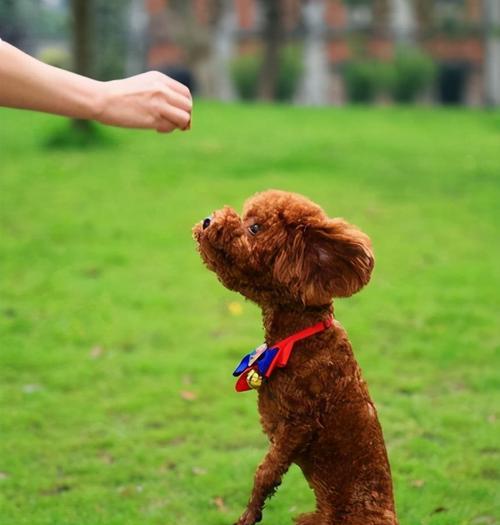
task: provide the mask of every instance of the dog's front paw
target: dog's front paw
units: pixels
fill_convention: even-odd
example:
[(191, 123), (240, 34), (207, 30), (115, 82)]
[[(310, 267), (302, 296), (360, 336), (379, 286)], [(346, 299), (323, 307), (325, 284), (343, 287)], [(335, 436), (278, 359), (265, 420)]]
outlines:
[(262, 519), (262, 512), (260, 511), (256, 511), (249, 509), (247, 509), (239, 519), (236, 523), (235, 525), (253, 525), (256, 523), (260, 522)]

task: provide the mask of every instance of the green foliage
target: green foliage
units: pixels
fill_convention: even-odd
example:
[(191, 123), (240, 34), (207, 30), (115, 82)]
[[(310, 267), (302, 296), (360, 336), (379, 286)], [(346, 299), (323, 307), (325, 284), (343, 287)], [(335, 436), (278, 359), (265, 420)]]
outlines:
[(377, 92), (378, 95), (388, 97), (390, 96), (396, 81), (396, 72), (394, 66), (391, 62), (377, 62), (375, 68), (375, 80)]
[[(287, 46), (281, 51), (280, 62), (276, 90), (276, 99), (280, 101), (288, 101), (292, 99), (296, 91), (303, 70), (302, 61), (302, 56), (300, 48), (296, 46)], [(256, 100), (258, 93), (258, 85), (259, 75), (262, 64), (262, 57), (260, 53), (242, 55), (233, 60), (231, 67), (231, 73), (236, 90), (243, 100)]]
[(297, 88), (303, 71), (302, 54), (301, 48), (294, 46), (288, 46), (283, 49), (281, 53), (281, 58), (276, 90), (276, 99), (280, 101), (288, 101), (292, 100)]
[(397, 51), (394, 63), (395, 77), (392, 93), (394, 98), (397, 102), (404, 103), (414, 102), (423, 92), (431, 86), (436, 74), (436, 67), (432, 59), (424, 53), (416, 49), (408, 48), (403, 48)]
[(256, 99), (257, 95), (258, 81), (258, 76), (262, 61), (260, 55), (254, 54), (245, 54), (234, 59), (231, 64), (231, 75), (236, 89), (240, 98), (247, 101)]
[[(2, 525), (216, 525), (234, 523), (248, 499), (254, 470), (265, 453), (266, 441), (259, 426), (254, 393), (234, 394), (231, 372), (239, 358), (262, 340), (260, 312), (253, 305), (225, 289), (201, 263), (191, 238), (191, 225), (226, 203), (240, 209), (246, 196), (270, 187), (302, 192), (321, 204), (330, 216), (343, 216), (370, 234), (377, 262), (370, 285), (355, 297), (335, 301), (335, 315), (349, 333), (381, 418), (392, 466), (401, 525), (492, 525), (498, 523), (500, 367), (498, 320), (500, 194), (500, 114), (492, 112), (398, 108), (373, 109), (227, 105), (198, 102), (193, 131), (166, 136), (147, 132), (106, 129), (117, 144), (111, 149), (53, 151), (39, 147), (49, 131), (62, 121), (50, 116), (0, 109), (1, 176), (0, 181), (0, 520)], [(312, 494), (295, 466), (266, 508), (263, 524), (290, 524), (293, 515), (312, 509)]]
[(350, 101), (356, 103), (370, 103), (374, 101), (378, 90), (378, 82), (377, 75), (378, 73), (377, 64), (372, 61), (365, 60), (363, 61), (356, 61), (351, 63), (346, 67), (345, 74), (345, 80), (348, 96)]
[(378, 95), (390, 95), (397, 103), (412, 103), (431, 86), (436, 74), (436, 66), (431, 58), (417, 49), (409, 48), (403, 48), (398, 50), (393, 62), (383, 62), (375, 60), (359, 60), (351, 62), (346, 68), (345, 73), (346, 88), (350, 101), (357, 103), (372, 103)]

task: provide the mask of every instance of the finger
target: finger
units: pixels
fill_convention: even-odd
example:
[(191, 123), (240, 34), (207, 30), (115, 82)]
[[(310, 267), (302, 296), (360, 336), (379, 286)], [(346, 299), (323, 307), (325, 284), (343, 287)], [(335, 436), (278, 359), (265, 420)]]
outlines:
[(168, 103), (189, 113), (191, 112), (192, 108), (192, 100), (180, 94), (172, 89), (167, 88), (162, 90), (162, 94), (163, 93)]
[(156, 127), (156, 131), (160, 133), (169, 133), (175, 130), (176, 129), (176, 125), (168, 120), (164, 119), (161, 119), (159, 123), (158, 123)]
[(170, 105), (170, 104), (165, 103), (160, 105), (159, 110), (160, 115), (162, 119), (165, 119), (173, 123), (182, 130), (189, 124), (190, 118), (190, 113)]
[(156, 129), (157, 133), (162, 134), (168, 134), (173, 132), (175, 130), (169, 129)]
[(180, 82), (172, 78), (168, 77), (166, 77), (167, 86), (174, 90), (181, 95), (186, 96), (189, 100), (193, 99), (190, 91), (189, 88)]

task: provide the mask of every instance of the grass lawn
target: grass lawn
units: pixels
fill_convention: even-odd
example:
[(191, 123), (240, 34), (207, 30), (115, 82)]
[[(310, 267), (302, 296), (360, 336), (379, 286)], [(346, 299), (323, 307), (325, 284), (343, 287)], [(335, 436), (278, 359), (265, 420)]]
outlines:
[[(267, 449), (258, 421), (254, 393), (233, 394), (232, 369), (241, 356), (263, 340), (258, 308), (224, 289), (201, 264), (189, 233), (194, 223), (225, 203), (239, 208), (250, 193), (272, 187), (305, 193), (334, 216), (344, 216), (372, 236), (377, 260), (372, 283), (356, 297), (335, 302), (336, 316), (348, 331), (380, 413), (391, 460), (401, 525), (491, 525), (500, 523), (500, 403), (498, 313), (500, 242), (500, 113), (414, 109), (311, 109), (198, 103), (192, 133), (161, 136), (153, 133), (107, 130), (115, 145), (90, 151), (47, 151), (41, 145), (62, 119), (0, 109), (0, 403), (0, 524), (5, 525), (230, 525), (246, 505), (255, 468)], [(281, 525), (301, 511), (311, 510), (312, 497), (298, 469), (294, 467), (266, 509), (263, 523)]]

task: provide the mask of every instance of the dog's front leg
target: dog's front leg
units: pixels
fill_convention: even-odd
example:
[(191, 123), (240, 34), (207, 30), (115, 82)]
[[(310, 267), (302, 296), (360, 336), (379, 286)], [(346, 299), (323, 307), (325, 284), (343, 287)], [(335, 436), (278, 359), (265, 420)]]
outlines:
[(251, 497), (247, 506), (247, 508), (238, 521), (236, 525), (252, 525), (260, 521), (262, 517), (262, 512), (266, 499), (274, 494), (276, 488), (280, 485), (282, 476), (284, 475), (290, 466), (298, 450), (304, 447), (307, 440), (307, 434), (291, 435), (290, 433), (286, 434), (284, 426), (275, 435), (269, 450), (264, 459), (257, 469), (254, 480), (254, 484)]

